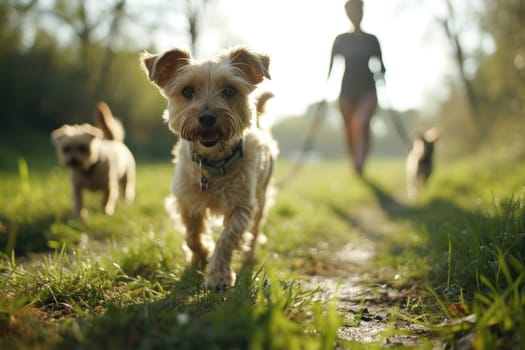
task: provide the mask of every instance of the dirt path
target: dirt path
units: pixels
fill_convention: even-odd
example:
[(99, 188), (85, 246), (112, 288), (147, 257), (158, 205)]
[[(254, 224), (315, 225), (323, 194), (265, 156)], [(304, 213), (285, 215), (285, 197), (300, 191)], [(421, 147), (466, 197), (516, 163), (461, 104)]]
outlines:
[(308, 287), (319, 287), (328, 296), (337, 295), (338, 303), (338, 310), (344, 317), (344, 324), (339, 330), (339, 339), (362, 343), (378, 343), (384, 346), (420, 347), (424, 343), (432, 342), (437, 347), (439, 343), (428, 329), (422, 326), (399, 318), (392, 314), (391, 310), (396, 309), (403, 314), (413, 316), (408, 307), (416, 303), (419, 297), (414, 286), (404, 285), (399, 275), (389, 267), (379, 266), (375, 260), (378, 242), (386, 235), (394, 234), (401, 229), (400, 224), (392, 221), (378, 205), (360, 209), (353, 218), (346, 217), (351, 232), (351, 240), (341, 250), (327, 258), (326, 265), (332, 267), (315, 275), (307, 277), (305, 282)]

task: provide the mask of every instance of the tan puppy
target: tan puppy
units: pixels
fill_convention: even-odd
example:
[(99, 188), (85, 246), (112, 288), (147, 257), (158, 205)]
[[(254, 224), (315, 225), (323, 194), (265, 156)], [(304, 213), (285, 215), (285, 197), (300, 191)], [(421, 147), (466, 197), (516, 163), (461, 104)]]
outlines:
[(100, 102), (97, 107), (96, 123), (97, 128), (89, 124), (75, 125), (65, 125), (53, 131), (51, 137), (56, 147), (59, 160), (62, 165), (71, 169), (71, 178), (73, 189), (74, 216), (87, 217), (87, 210), (83, 205), (82, 191), (86, 189), (92, 191), (103, 191), (102, 207), (107, 215), (113, 215), (119, 192), (119, 185), (126, 201), (133, 201), (135, 193), (135, 161), (131, 152), (123, 143), (124, 131), (120, 122), (112, 116), (110, 109), (104, 102)]
[[(160, 88), (160, 93), (168, 99), (168, 105), (165, 117), (170, 129), (183, 139), (175, 146), (176, 166), (172, 189), (175, 201), (174, 206), (186, 231), (185, 241), (190, 251), (189, 257), (193, 266), (202, 267), (209, 261), (204, 284), (213, 289), (232, 285), (235, 278), (231, 265), (233, 251), (240, 247), (244, 233), (249, 229), (253, 235), (246, 257), (253, 257), (255, 245), (267, 204), (267, 197), (274, 161), (278, 153), (276, 144), (270, 134), (257, 127), (256, 110), (262, 111), (267, 95), (262, 97), (258, 107), (250, 99), (251, 93), (264, 78), (269, 78), (269, 57), (243, 48), (237, 48), (209, 60), (195, 62), (185, 50), (174, 49), (159, 55), (144, 54), (141, 59), (143, 67), (151, 81)], [(223, 216), (223, 230), (214, 248), (209, 232), (208, 222), (211, 214)]]
[(433, 162), (434, 144), (439, 138), (439, 132), (437, 128), (432, 128), (423, 133), (419, 134), (417, 138), (413, 141), (413, 146), (408, 155), (406, 165), (407, 187), (407, 193), (409, 198), (414, 198), (417, 194), (419, 190), (428, 180), (433, 170)]

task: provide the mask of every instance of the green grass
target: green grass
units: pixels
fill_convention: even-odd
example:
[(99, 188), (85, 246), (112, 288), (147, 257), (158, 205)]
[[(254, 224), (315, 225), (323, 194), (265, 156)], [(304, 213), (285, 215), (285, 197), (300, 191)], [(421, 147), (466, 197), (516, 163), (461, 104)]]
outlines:
[[(285, 348), (330, 349), (334, 342), (339, 319), (335, 312), (334, 302), (322, 296), (319, 290), (303, 290), (295, 278), (298, 272), (292, 269), (280, 271), (275, 268), (301, 256), (282, 258), (301, 244), (307, 247), (299, 235), (283, 241), (285, 245), (274, 244), (274, 251), (262, 247), (257, 265), (245, 266), (239, 258), (235, 260), (236, 270), (240, 271), (236, 285), (227, 291), (219, 293), (203, 289), (203, 273), (186, 268), (181, 235), (174, 230), (162, 203), (168, 194), (173, 168), (171, 164), (143, 164), (138, 168), (137, 200), (131, 207), (120, 202), (113, 218), (103, 215), (99, 207), (99, 194), (87, 194), (87, 204), (90, 214), (86, 220), (71, 219), (70, 188), (66, 172), (58, 167), (34, 170), (21, 159), (18, 173), (5, 173), (0, 189), (0, 220), (3, 229), (0, 246), (5, 255), (0, 264), (0, 348), (41, 349), (80, 347), (89, 349), (116, 348), (222, 348), (281, 349)], [(291, 203), (281, 202), (274, 209), (286, 222), (282, 228), (267, 224), (267, 235), (273, 236), (295, 226), (312, 208), (285, 208)], [(310, 235), (322, 224), (318, 218), (311, 216)]]
[(417, 262), (429, 266), (428, 284), (435, 302), (440, 306), (442, 315), (449, 320), (438, 326), (428, 325), (442, 335), (443, 339), (451, 343), (467, 338), (476, 349), (523, 348), (525, 344), (525, 282), (525, 183), (522, 178), (525, 171), (525, 162), (503, 161), (491, 156), (484, 156), (452, 164), (438, 173), (419, 201), (410, 207), (395, 213), (394, 218), (410, 216), (412, 221), (419, 221), (423, 223), (420, 234), (424, 234), (427, 246), (422, 249)]
[[(202, 288), (203, 274), (187, 268), (180, 233), (175, 231), (162, 203), (168, 194), (173, 169), (169, 162), (157, 163), (139, 161), (136, 202), (129, 207), (119, 202), (114, 217), (102, 215), (98, 195), (89, 194), (86, 201), (90, 214), (86, 220), (71, 220), (70, 186), (66, 172), (54, 164), (9, 157), (0, 186), (0, 308), (0, 348), (21, 349), (103, 348), (180, 349), (333, 349), (335, 343), (344, 348), (381, 348), (382, 342), (362, 343), (337, 340), (337, 330), (346, 314), (336, 308), (336, 301), (321, 290), (305, 288), (301, 281), (308, 275), (337, 277), (341, 272), (331, 256), (349, 242), (357, 244), (365, 240), (373, 240), (378, 251), (368, 270), (370, 284), (388, 284), (400, 290), (411, 290), (411, 297), (391, 303), (388, 334), (395, 333), (395, 319), (408, 319), (427, 326), (440, 341), (451, 345), (467, 336), (480, 348), (524, 347), (525, 307), (525, 203), (524, 164), (504, 161), (487, 166), (487, 158), (477, 158), (449, 164), (439, 164), (432, 180), (417, 201), (410, 203), (404, 197), (404, 166), (401, 160), (373, 160), (364, 179), (351, 176), (348, 161), (335, 161), (306, 165), (279, 193), (264, 229), (269, 241), (259, 249), (256, 263), (247, 266), (238, 258), (233, 262), (239, 274), (235, 286), (220, 293)], [(278, 166), (277, 179), (283, 178), (291, 165), (282, 161)], [(389, 234), (378, 235), (373, 228), (387, 225)], [(432, 344), (422, 341), (423, 347), (430, 348)]]

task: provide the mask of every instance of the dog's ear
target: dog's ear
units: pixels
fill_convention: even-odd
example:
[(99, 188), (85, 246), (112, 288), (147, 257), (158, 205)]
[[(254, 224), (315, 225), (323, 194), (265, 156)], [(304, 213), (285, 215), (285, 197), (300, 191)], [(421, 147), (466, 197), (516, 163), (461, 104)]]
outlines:
[(52, 140), (55, 145), (58, 145), (61, 141), (66, 135), (65, 125), (61, 127), (56, 129), (51, 132), (51, 138)]
[(160, 55), (153, 55), (146, 52), (141, 55), (140, 60), (143, 68), (147, 74), (149, 79), (161, 88), (165, 87), (172, 78), (174, 73), (181, 67), (188, 64), (191, 57), (188, 52), (180, 49), (173, 49)]
[(89, 124), (85, 123), (79, 126), (79, 127), (83, 134), (88, 136), (89, 140), (93, 139), (94, 138), (98, 138), (102, 139), (104, 136), (104, 134), (102, 130)]
[(257, 84), (263, 81), (264, 78), (271, 79), (269, 72), (269, 68), (270, 60), (269, 56), (264, 54), (253, 52), (245, 48), (238, 48), (230, 51), (230, 57), (232, 64), (241, 70), (252, 84)]

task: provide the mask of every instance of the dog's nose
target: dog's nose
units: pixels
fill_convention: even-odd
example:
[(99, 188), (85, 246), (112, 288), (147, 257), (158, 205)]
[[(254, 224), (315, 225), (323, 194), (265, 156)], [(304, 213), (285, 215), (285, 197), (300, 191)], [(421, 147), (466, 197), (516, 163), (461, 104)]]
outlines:
[(75, 158), (72, 158), (68, 160), (66, 164), (69, 166), (75, 167), (80, 165), (81, 164), (80, 160), (79, 160)]
[(217, 119), (216, 114), (211, 111), (207, 110), (202, 112), (198, 115), (198, 120), (201, 126), (205, 128), (210, 128), (214, 126), (216, 122)]

